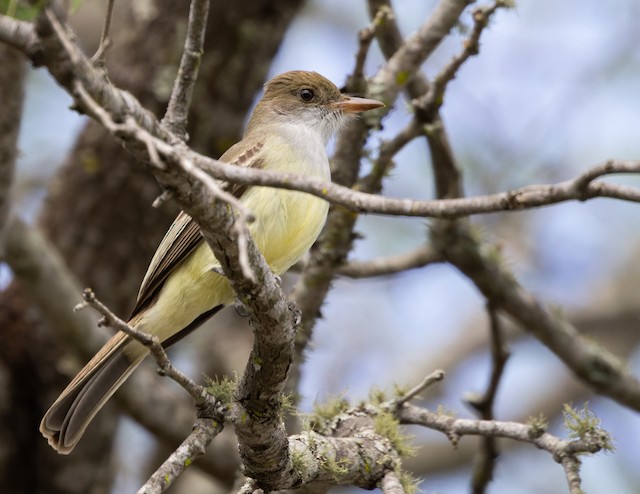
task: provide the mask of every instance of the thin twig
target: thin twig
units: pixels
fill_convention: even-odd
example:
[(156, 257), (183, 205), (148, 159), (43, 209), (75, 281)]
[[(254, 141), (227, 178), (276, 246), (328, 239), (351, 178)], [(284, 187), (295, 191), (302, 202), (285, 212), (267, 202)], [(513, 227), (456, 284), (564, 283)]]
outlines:
[(153, 201), (152, 206), (154, 208), (159, 208), (167, 202), (173, 197), (173, 194), (167, 189), (166, 189)]
[(295, 174), (274, 172), (244, 168), (229, 165), (198, 155), (193, 155), (196, 162), (215, 178), (241, 184), (271, 186), (291, 190), (304, 191), (331, 202), (346, 207), (352, 211), (395, 216), (445, 218), (452, 219), (472, 215), (487, 213), (530, 209), (570, 201), (584, 201), (595, 198), (612, 198), (632, 202), (640, 202), (640, 188), (620, 185), (594, 180), (594, 178), (617, 173), (640, 173), (640, 160), (624, 160), (612, 159), (596, 167), (594, 176), (585, 186), (583, 174), (576, 178), (554, 184), (535, 184), (504, 192), (478, 196), (433, 200), (396, 199), (358, 191), (312, 177), (302, 177)]
[(98, 49), (91, 59), (91, 62), (98, 67), (104, 68), (106, 64), (105, 57), (106, 51), (111, 45), (111, 41), (109, 37), (108, 38), (115, 0), (108, 0), (106, 13)]
[[(492, 366), (490, 381), (483, 395), (468, 397), (466, 401), (478, 411), (481, 418), (485, 420), (491, 420), (495, 418), (493, 409), (497, 392), (509, 355), (505, 342), (497, 311), (490, 301), (486, 306), (490, 321)], [(472, 493), (477, 494), (483, 494), (492, 478), (498, 453), (496, 441), (494, 437), (484, 437), (474, 463), (472, 478)]]
[(189, 108), (202, 57), (210, 0), (191, 0), (186, 37), (179, 68), (174, 83), (167, 110), (161, 123), (167, 127), (174, 134), (186, 142), (188, 137), (186, 132)]
[(441, 257), (430, 245), (426, 244), (412, 251), (398, 255), (378, 258), (367, 261), (352, 261), (344, 265), (338, 269), (338, 274), (353, 278), (366, 278), (396, 274), (412, 269), (420, 268), (434, 263), (443, 262)]
[(563, 439), (539, 429), (536, 425), (507, 421), (458, 418), (443, 413), (433, 412), (406, 402), (402, 407), (397, 408), (396, 415), (401, 424), (410, 424), (421, 425), (433, 430), (439, 431), (455, 442), (459, 437), (467, 435), (484, 436), (489, 436), (512, 439), (520, 442), (533, 444), (540, 449), (551, 453), (556, 461), (560, 461), (565, 455), (577, 455), (581, 453), (595, 453), (610, 448), (610, 439), (606, 431), (598, 430), (599, 434), (594, 434), (586, 438)]
[(436, 108), (438, 108), (443, 104), (445, 92), (448, 85), (455, 77), (459, 69), (469, 58), (478, 54), (480, 37), (487, 26), (492, 15), (500, 8), (507, 7), (503, 0), (496, 0), (492, 6), (482, 6), (475, 8), (472, 15), (474, 23), (471, 33), (463, 43), (463, 50), (452, 59), (438, 74), (433, 80), (428, 92), (422, 97), (417, 99), (413, 102), (417, 109), (430, 113)]
[(359, 48), (357, 53), (355, 66), (352, 74), (352, 78), (357, 81), (364, 80), (364, 66), (369, 49), (378, 29), (386, 20), (394, 15), (393, 10), (388, 6), (383, 6), (378, 10), (370, 24), (366, 27), (359, 31), (358, 35), (359, 41)]
[(431, 373), (421, 382), (402, 396), (396, 399), (394, 402), (395, 407), (401, 407), (405, 404), (412, 400), (420, 393), (435, 383), (443, 380), (445, 376), (445, 371), (441, 369), (437, 369)]
[(78, 305), (74, 310), (79, 310), (87, 306), (91, 307), (103, 316), (102, 325), (108, 326), (123, 332), (149, 349), (155, 360), (158, 365), (160, 373), (169, 377), (175, 381), (187, 391), (198, 405), (205, 403), (215, 402), (215, 399), (207, 392), (206, 388), (197, 384), (172, 365), (160, 341), (157, 336), (142, 332), (131, 326), (118, 317), (96, 298), (94, 292), (88, 288), (83, 291), (84, 303)]
[(413, 74), (418, 72), (421, 65), (455, 26), (464, 10), (474, 0), (440, 0), (427, 20), (421, 25), (417, 31), (406, 39), (395, 51), (383, 68), (370, 81), (371, 96), (386, 102), (395, 100), (398, 94), (411, 79)]

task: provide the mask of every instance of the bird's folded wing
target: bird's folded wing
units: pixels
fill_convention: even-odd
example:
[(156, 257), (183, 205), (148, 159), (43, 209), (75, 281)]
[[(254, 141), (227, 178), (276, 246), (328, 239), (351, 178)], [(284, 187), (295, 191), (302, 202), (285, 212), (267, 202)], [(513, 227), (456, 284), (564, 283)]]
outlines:
[[(188, 215), (181, 211), (165, 235), (151, 261), (140, 288), (135, 306), (131, 314), (131, 318), (141, 312), (154, 298), (169, 275), (196, 247), (202, 239), (199, 227), (195, 221)], [(264, 145), (263, 141), (249, 142), (245, 139), (232, 147), (221, 157), (220, 161), (244, 167), (263, 168), (264, 161), (260, 155)], [(249, 187), (241, 184), (229, 184), (225, 188), (236, 197), (240, 198)]]
[(152, 259), (141, 285), (136, 303), (131, 315), (132, 318), (148, 305), (173, 269), (198, 245), (202, 238), (198, 224), (188, 215), (181, 211), (165, 235)]

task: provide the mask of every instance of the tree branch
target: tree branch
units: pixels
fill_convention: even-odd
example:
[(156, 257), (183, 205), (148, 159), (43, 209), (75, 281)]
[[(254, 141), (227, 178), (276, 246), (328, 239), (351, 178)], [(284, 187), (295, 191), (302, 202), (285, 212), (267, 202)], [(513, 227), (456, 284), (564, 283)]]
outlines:
[(465, 8), (475, 0), (441, 0), (437, 5), (431, 15), (423, 24), (416, 33), (406, 39), (389, 58), (387, 63), (370, 81), (370, 95), (387, 103), (394, 101), (399, 93), (415, 73), (419, 72), (420, 66), (435, 49), (456, 24)]
[(158, 365), (159, 373), (170, 377), (191, 395), (197, 405), (212, 403), (212, 399), (204, 387), (198, 385), (177, 369), (171, 363), (161, 342), (157, 336), (148, 334), (136, 329), (118, 317), (96, 298), (92, 290), (88, 288), (83, 291), (83, 296), (84, 302), (77, 305), (74, 309), (76, 312), (84, 308), (90, 306), (103, 316), (98, 322), (98, 326), (107, 326), (124, 333), (148, 348)]
[(177, 75), (175, 79), (167, 111), (161, 123), (182, 140), (187, 141), (187, 124), (188, 112), (203, 53), (204, 40), (205, 36), (209, 6), (210, 0), (191, 0), (185, 43)]
[(388, 472), (384, 477), (381, 483), (380, 488), (383, 494), (405, 494), (405, 491), (397, 475), (393, 472)]
[(574, 456), (583, 453), (596, 453), (602, 450), (610, 448), (609, 437), (605, 431), (597, 430), (600, 434), (588, 438), (565, 440), (552, 435), (540, 429), (534, 424), (525, 424), (514, 422), (491, 420), (463, 419), (429, 411), (410, 404), (406, 404), (396, 412), (401, 424), (410, 424), (421, 425), (444, 433), (455, 446), (460, 436), (471, 435), (506, 438), (535, 445), (536, 447), (552, 454), (556, 461), (565, 456)]
[[(531, 185), (510, 191), (475, 197), (438, 200), (417, 200), (388, 198), (349, 189), (333, 183), (326, 183), (321, 180), (289, 174), (246, 169), (216, 161), (185, 149), (190, 159), (216, 178), (239, 184), (272, 186), (292, 190), (304, 191), (343, 206), (353, 211), (389, 215), (443, 218), (451, 219), (471, 215), (495, 212), (528, 209), (574, 200), (583, 201), (598, 197), (607, 197), (640, 203), (640, 189), (597, 181), (594, 180), (613, 173), (640, 173), (640, 161), (610, 159), (576, 178), (552, 185)], [(96, 75), (86, 76), (83, 63), (76, 69), (84, 76), (79, 79), (93, 99), (92, 85), (97, 94), (108, 95), (96, 100), (97, 104), (108, 112), (116, 122), (123, 119), (123, 112), (128, 116), (132, 116), (140, 128), (166, 142), (167, 133), (154, 134), (160, 125), (139, 104), (132, 96), (108, 85)], [(0, 28), (19, 22), (0, 15)], [(51, 73), (62, 77), (60, 69)], [(91, 85), (84, 84), (84, 79), (91, 81)], [(74, 89), (66, 87), (72, 94)]]
[(420, 268), (430, 264), (442, 262), (442, 258), (434, 250), (430, 245), (424, 245), (412, 251), (398, 255), (378, 258), (367, 261), (352, 261), (344, 265), (338, 269), (338, 274), (352, 278), (369, 278), (369, 277), (390, 275), (400, 273), (412, 269)]
[(433, 80), (429, 86), (429, 90), (425, 92), (422, 96), (413, 101), (414, 106), (419, 110), (431, 115), (435, 111), (441, 107), (444, 101), (445, 92), (449, 84), (455, 77), (459, 69), (469, 58), (478, 54), (480, 46), (480, 38), (484, 30), (487, 26), (492, 15), (500, 8), (508, 7), (507, 3), (503, 0), (497, 0), (490, 6), (481, 6), (474, 9), (472, 15), (474, 23), (471, 33), (464, 42), (462, 51), (453, 58), (438, 74)]
[(0, 259), (4, 258), (6, 229), (11, 207), (11, 192), (15, 170), (16, 159), (18, 154), (17, 144), (24, 97), (24, 86), (25, 64), (20, 52), (9, 46), (3, 44), (0, 48), (0, 90), (3, 95), (2, 111), (0, 113)]
[[(490, 322), (492, 367), (490, 379), (487, 388), (482, 396), (473, 395), (466, 398), (467, 403), (476, 409), (483, 420), (491, 420), (495, 419), (493, 408), (499, 384), (504, 372), (505, 366), (509, 357), (509, 353), (504, 340), (503, 331), (501, 327), (497, 312), (490, 303), (486, 305)], [(476, 456), (474, 463), (472, 482), (472, 492), (476, 494), (483, 494), (492, 480), (496, 461), (499, 454), (495, 437), (485, 437), (482, 441), (481, 447)]]
[(98, 49), (91, 59), (91, 60), (97, 67), (104, 68), (106, 64), (105, 57), (106, 52), (112, 42), (109, 37), (109, 33), (112, 17), (115, 0), (108, 0), (105, 16)]
[(24, 53), (36, 63), (40, 53), (39, 41), (33, 24), (15, 19), (5, 15), (0, 14), (0, 41), (11, 46)]
[(105, 342), (105, 337), (101, 332), (96, 330), (96, 318), (87, 313), (81, 315), (73, 314), (71, 310), (78, 302), (81, 290), (77, 281), (69, 271), (57, 250), (46, 240), (36, 228), (29, 226), (17, 217), (13, 217), (8, 224), (6, 243), (6, 259), (23, 288), (44, 316), (49, 321), (64, 334), (65, 341), (70, 342), (85, 355), (90, 355)]
[(198, 417), (190, 434), (174, 452), (170, 455), (137, 492), (139, 494), (158, 494), (165, 491), (184, 471), (188, 467), (192, 464), (194, 460), (204, 455), (207, 447), (210, 443), (223, 429), (223, 421), (210, 418), (210, 412), (207, 418)]
[(480, 242), (467, 225), (447, 222), (436, 225), (431, 229), (433, 246), (441, 252), (447, 261), (451, 263), (472, 280), (487, 299), (497, 309), (506, 313), (525, 330), (531, 333), (553, 352), (577, 375), (599, 393), (608, 396), (633, 409), (640, 410), (640, 382), (627, 367), (609, 352), (591, 340), (583, 337), (569, 321), (558, 311), (552, 312), (543, 305), (531, 294), (524, 290), (505, 267), (496, 252)]

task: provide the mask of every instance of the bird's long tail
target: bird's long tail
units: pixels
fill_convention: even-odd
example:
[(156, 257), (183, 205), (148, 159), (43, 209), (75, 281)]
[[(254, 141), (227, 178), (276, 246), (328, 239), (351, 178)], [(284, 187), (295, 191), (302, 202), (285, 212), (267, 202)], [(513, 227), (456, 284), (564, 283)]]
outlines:
[(136, 352), (135, 357), (129, 357), (122, 350), (132, 342), (123, 333), (117, 333), (87, 364), (61, 394), (45, 414), (40, 425), (40, 431), (48, 440), (50, 445), (61, 454), (69, 454), (74, 447), (93, 418), (139, 364), (146, 355), (146, 351)]

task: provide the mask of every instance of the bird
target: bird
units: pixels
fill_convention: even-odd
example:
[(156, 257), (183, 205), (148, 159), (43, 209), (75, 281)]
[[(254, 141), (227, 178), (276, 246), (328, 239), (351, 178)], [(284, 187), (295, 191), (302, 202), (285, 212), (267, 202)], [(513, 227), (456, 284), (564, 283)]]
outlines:
[[(291, 173), (330, 181), (330, 169), (326, 149), (329, 140), (353, 115), (384, 106), (381, 101), (345, 95), (330, 80), (315, 72), (296, 70), (275, 76), (265, 84), (263, 96), (256, 105), (248, 121), (242, 139), (223, 154), (220, 161), (244, 167)], [(160, 243), (144, 277), (128, 324), (140, 331), (157, 336), (165, 347), (175, 343), (236, 298), (231, 286), (220, 270), (220, 264), (204, 240), (196, 222), (184, 212), (180, 212)], [(122, 332), (118, 332), (106, 343), (75, 377), (46, 412), (40, 424), (40, 431), (59, 454), (70, 454), (93, 418), (148, 354), (148, 349)], [(229, 189), (251, 212), (256, 219), (248, 225), (251, 235), (273, 272), (279, 276), (301, 259), (316, 240), (326, 220), (329, 204), (324, 200), (306, 193), (268, 187), (230, 184)]]

